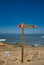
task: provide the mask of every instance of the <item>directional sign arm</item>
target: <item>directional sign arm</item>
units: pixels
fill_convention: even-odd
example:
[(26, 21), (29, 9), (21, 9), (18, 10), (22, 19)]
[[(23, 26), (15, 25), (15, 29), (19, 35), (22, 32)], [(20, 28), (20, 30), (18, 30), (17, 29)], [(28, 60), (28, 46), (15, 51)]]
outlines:
[(18, 27), (21, 28), (36, 28), (36, 26), (34, 25), (27, 25), (19, 24)]
[(24, 28), (36, 28), (36, 26), (32, 25), (24, 25)]

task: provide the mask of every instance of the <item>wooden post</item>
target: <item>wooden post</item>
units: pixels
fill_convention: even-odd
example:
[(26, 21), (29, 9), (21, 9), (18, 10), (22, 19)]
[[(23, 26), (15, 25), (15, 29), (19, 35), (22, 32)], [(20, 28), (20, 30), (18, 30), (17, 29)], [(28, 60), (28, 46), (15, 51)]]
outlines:
[(24, 60), (24, 28), (22, 28), (22, 56), (21, 61), (23, 64)]
[(21, 56), (21, 61), (23, 64), (24, 60), (24, 28), (36, 28), (36, 26), (32, 25), (27, 25), (21, 24), (23, 25), (19, 24), (18, 27), (21, 28), (22, 28), (22, 49), (21, 53), (22, 51)]

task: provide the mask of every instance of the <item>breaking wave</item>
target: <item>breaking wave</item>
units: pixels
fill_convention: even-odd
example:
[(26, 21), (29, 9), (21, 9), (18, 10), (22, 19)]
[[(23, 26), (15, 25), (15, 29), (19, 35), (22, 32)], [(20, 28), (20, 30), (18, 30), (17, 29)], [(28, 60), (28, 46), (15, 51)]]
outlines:
[(6, 39), (0, 39), (0, 41), (6, 41)]
[(43, 38), (44, 38), (44, 36), (40, 36)]

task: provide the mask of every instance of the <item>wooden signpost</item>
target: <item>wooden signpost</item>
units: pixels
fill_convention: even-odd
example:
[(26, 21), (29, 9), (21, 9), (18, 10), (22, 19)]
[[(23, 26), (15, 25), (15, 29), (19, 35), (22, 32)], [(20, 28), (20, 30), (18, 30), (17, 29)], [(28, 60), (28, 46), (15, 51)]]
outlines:
[(24, 54), (24, 28), (35, 28), (37, 27), (33, 25), (29, 25), (19, 24), (18, 27), (21, 28), (22, 28), (22, 52), (21, 56), (22, 54), (21, 61), (23, 64), (24, 58), (23, 60)]

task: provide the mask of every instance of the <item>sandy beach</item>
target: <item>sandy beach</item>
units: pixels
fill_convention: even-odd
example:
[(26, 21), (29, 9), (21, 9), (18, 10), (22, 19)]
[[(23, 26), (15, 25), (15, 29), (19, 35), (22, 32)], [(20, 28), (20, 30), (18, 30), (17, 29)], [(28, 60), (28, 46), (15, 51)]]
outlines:
[[(38, 47), (27, 45), (24, 46), (24, 61), (25, 62), (21, 63), (21, 55), (22, 51), (21, 53), (21, 47), (19, 46), (11, 45), (5, 44), (1, 42), (0, 43), (0, 65), (44, 65), (44, 47)], [(2, 44), (2, 45), (1, 46), (1, 44)]]

